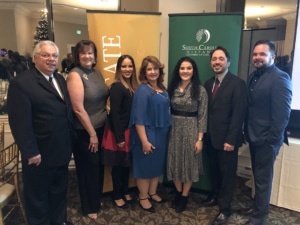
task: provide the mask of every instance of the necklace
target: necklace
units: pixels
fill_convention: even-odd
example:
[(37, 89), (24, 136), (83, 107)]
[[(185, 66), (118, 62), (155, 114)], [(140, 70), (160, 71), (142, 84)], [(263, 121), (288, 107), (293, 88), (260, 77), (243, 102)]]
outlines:
[[(165, 91), (157, 90), (153, 88), (150, 84), (147, 84), (149, 88), (150, 87), (152, 89), (151, 94), (158, 94), (158, 95), (168, 99), (169, 97), (167, 92)], [(165, 93), (167, 94), (164, 94)]]

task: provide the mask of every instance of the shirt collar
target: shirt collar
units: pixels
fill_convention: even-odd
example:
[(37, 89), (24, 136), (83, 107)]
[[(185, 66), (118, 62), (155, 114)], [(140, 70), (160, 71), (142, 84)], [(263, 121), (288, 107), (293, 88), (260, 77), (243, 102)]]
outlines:
[(225, 77), (227, 73), (225, 74), (219, 75), (215, 75), (215, 79), (218, 79), (220, 83), (222, 82)]
[(273, 64), (268, 67), (262, 69), (258, 69), (255, 71), (256, 75), (260, 77), (260, 76), (264, 74), (271, 69), (274, 68), (275, 65)]
[(52, 75), (54, 74), (48, 75), (45, 74), (36, 67), (36, 68), (45, 78), (46, 79), (49, 81), (49, 78), (54, 76)]

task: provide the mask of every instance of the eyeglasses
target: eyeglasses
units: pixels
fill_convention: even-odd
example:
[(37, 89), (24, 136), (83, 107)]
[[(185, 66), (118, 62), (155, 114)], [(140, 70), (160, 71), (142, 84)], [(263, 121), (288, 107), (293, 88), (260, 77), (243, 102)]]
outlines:
[(42, 53), (39, 53), (37, 54), (46, 59), (49, 59), (51, 57), (55, 59), (58, 59), (59, 55), (57, 54)]

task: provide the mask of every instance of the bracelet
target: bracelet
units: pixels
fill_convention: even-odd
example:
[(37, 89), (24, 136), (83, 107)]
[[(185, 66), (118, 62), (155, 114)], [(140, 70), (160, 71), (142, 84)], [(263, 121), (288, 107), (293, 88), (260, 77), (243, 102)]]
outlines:
[(92, 137), (93, 137), (97, 135), (97, 133), (95, 132), (91, 135), (89, 136)]
[(198, 141), (202, 142), (203, 140), (203, 138), (201, 137), (197, 139), (199, 140)]

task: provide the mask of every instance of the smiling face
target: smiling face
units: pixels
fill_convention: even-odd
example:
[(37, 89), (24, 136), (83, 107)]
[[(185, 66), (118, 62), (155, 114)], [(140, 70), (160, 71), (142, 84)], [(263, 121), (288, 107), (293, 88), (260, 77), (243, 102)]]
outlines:
[(211, 60), (211, 67), (215, 74), (226, 74), (230, 65), (230, 63), (227, 59), (226, 55), (225, 55), (224, 51), (220, 50), (216, 50), (212, 55)]
[(146, 68), (146, 76), (147, 80), (151, 83), (152, 82), (156, 82), (158, 80), (159, 76), (159, 68), (155, 67), (154, 64), (149, 62)]
[(133, 71), (134, 67), (133, 69), (133, 64), (131, 60), (129, 58), (125, 58), (122, 62), (120, 70), (121, 70), (121, 74), (122, 76), (125, 80), (129, 80), (132, 75)]
[(183, 61), (180, 66), (179, 69), (179, 75), (182, 81), (184, 81), (189, 82), (191, 79), (193, 75), (193, 67), (191, 63), (187, 61)]
[(79, 57), (80, 65), (85, 68), (90, 69), (92, 68), (93, 64), (95, 61), (95, 57), (93, 47), (89, 45), (90, 46), (84, 46), (83, 50), (79, 52)]
[(58, 56), (59, 58), (58, 52), (56, 47), (52, 45), (42, 45), (40, 48), (40, 52), (34, 55), (34, 62), (36, 67), (43, 73), (47, 75), (52, 75), (55, 70), (56, 70), (58, 62)]
[(270, 48), (267, 44), (260, 44), (254, 47), (256, 48), (253, 49), (252, 58), (252, 62), (255, 68), (259, 69), (263, 69), (273, 64), (275, 59), (275, 55), (271, 53)]

